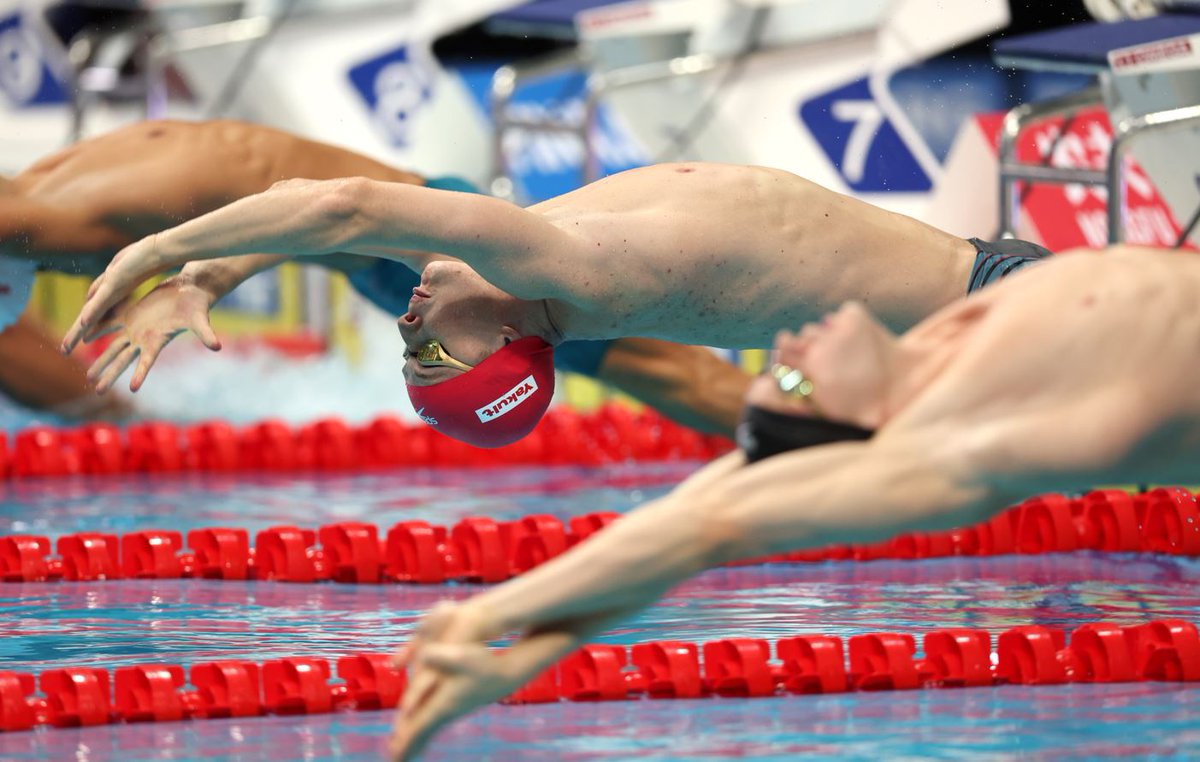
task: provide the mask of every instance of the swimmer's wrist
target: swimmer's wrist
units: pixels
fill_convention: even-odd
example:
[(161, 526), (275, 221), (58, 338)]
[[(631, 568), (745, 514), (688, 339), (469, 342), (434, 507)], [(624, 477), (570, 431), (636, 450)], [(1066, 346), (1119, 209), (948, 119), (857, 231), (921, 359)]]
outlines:
[(150, 239), (151, 250), (150, 258), (159, 271), (172, 269), (183, 265), (189, 260), (187, 247), (181, 245), (174, 228), (153, 235)]
[(288, 260), (284, 255), (257, 254), (226, 258), (193, 261), (184, 266), (179, 275), (187, 279), (186, 283), (208, 293), (210, 307), (217, 301), (253, 275)]
[(194, 288), (204, 293), (209, 307), (213, 306), (219, 299), (229, 292), (236, 283), (230, 284), (227, 278), (223, 278), (218, 268), (196, 266), (210, 264), (206, 262), (193, 262), (184, 267), (179, 274), (175, 276), (176, 282), (180, 288)]
[(520, 627), (520, 622), (513, 622), (499, 613), (504, 608), (494, 606), (489, 599), (493, 592), (501, 588), (494, 589), (470, 598), (460, 604), (462, 611), (475, 623), (474, 627), (481, 637), (487, 639), (495, 638)]

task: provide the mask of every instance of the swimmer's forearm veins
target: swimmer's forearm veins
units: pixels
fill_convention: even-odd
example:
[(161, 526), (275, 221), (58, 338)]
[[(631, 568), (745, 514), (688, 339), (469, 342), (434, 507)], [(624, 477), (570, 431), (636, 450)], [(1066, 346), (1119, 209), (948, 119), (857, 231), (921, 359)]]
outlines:
[(300, 257), (340, 253), (355, 253), (403, 260), (402, 249), (436, 252), (460, 258), (488, 275), (507, 281), (515, 260), (528, 261), (542, 248), (536, 237), (555, 234), (540, 218), (506, 202), (490, 197), (356, 178), (334, 180), (287, 182), (242, 199), (158, 235), (158, 255), (167, 266), (178, 266), (188, 261), (261, 253)]
[(303, 183), (284, 182), (267, 191), (246, 197), (159, 234), (154, 245), (155, 255), (165, 266), (179, 266), (190, 261), (254, 254), (267, 254), (294, 257), (331, 253), (357, 233), (350, 195), (344, 187), (354, 181), (335, 180)]

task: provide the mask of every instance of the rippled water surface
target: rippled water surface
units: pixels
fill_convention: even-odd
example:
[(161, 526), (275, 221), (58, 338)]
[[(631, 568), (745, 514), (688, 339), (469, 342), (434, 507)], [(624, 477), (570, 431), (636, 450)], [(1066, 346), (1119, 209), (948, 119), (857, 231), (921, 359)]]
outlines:
[[(839, 696), (494, 707), (446, 732), (428, 758), (565, 760), (774, 758), (905, 759), (1039, 759), (1118, 757), (1195, 758), (1200, 755), (1200, 723), (1195, 722), (1200, 690), (1164, 684), (865, 693)], [(731, 636), (775, 638), (801, 633), (924, 632), (935, 627), (972, 626), (996, 632), (1012, 625), (1038, 623), (1069, 628), (1086, 621), (1138, 622), (1155, 615), (1200, 620), (1196, 562), (1134, 556), (1057, 556), (748, 567), (710, 571), (602, 639), (623, 644), (665, 638), (702, 641)], [(290, 655), (338, 656), (361, 651), (388, 651), (404, 638), (421, 612), (439, 598), (469, 595), (475, 587), (297, 585), (181, 581), (0, 585), (0, 669), (35, 671), (70, 665), (116, 666), (149, 662), (184, 664), (221, 657), (259, 660)], [(272, 478), (103, 479), (8, 483), (0, 494), (0, 533), (35, 532), (53, 536), (75, 531), (236, 525), (255, 530), (283, 522), (309, 527), (344, 519), (372, 521), (384, 529), (399, 520), (417, 518), (449, 524), (468, 514), (509, 518), (535, 512), (569, 515), (597, 510), (623, 511), (666, 491), (695, 465), (605, 468), (436, 471), (306, 479)], [(95, 728), (0, 735), (0, 759), (107, 759), (308, 760), (378, 759), (389, 717), (383, 712)]]

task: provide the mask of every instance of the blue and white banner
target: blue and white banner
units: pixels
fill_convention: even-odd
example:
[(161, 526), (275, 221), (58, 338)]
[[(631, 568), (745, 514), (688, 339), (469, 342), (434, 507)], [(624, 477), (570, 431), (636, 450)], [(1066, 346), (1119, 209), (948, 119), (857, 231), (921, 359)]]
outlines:
[(362, 99), (378, 128), (393, 146), (405, 147), (410, 143), (413, 120), (433, 96), (435, 77), (434, 64), (418, 53), (415, 47), (406, 44), (351, 68), (347, 75), (354, 89)]
[(223, 311), (231, 311), (253, 316), (272, 317), (278, 315), (281, 309), (280, 288), (281, 273), (277, 268), (269, 271), (259, 273), (251, 277), (221, 299), (216, 306)]
[[(524, 203), (535, 203), (573, 190), (583, 185), (584, 146), (578, 135), (566, 132), (511, 129), (506, 132), (502, 148), (506, 165), (515, 182), (517, 195)], [(521, 86), (508, 104), (508, 115), (521, 118), (580, 123), (585, 109), (586, 75), (581, 71), (570, 71), (548, 76)], [(593, 139), (602, 176), (647, 164), (649, 160), (641, 144), (615, 119), (610, 110), (600, 107)], [(488, 114), (492, 70), (464, 70), (458, 71), (481, 107)]]
[(67, 102), (67, 94), (63, 84), (59, 82), (46, 62), (41, 41), (26, 25), (19, 12), (5, 17), (0, 17), (0, 89), (16, 108), (38, 105), (59, 104)]
[(931, 190), (932, 181), (891, 121), (884, 107), (873, 96), (868, 78), (863, 78), (807, 100), (799, 108), (799, 116), (830, 161), (837, 169), (849, 188), (858, 192), (922, 192)]

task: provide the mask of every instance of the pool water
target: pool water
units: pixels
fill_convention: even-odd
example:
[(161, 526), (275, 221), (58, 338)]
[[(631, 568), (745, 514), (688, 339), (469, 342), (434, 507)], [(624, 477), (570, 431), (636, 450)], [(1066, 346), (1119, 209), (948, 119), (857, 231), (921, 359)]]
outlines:
[[(1200, 755), (1200, 725), (1194, 721), (1199, 689), (1171, 684), (1141, 683), (846, 694), (842, 695), (490, 707), (442, 734), (426, 758), (451, 760), (788, 759), (928, 759), (1195, 758)], [(852, 634), (887, 631), (922, 634), (933, 628), (967, 626), (997, 632), (1015, 625), (1036, 623), (1068, 629), (1090, 620), (1132, 624), (1157, 616), (1200, 620), (1200, 563), (1164, 557), (1076, 554), (978, 559), (760, 566), (713, 570), (682, 586), (662, 602), (598, 640), (626, 644), (667, 638), (698, 642), (736, 636), (774, 639), (804, 633)], [(0, 669), (37, 672), (60, 666), (114, 667), (147, 662), (184, 664), (219, 658), (266, 659), (300, 654), (335, 659), (350, 652), (387, 652), (404, 639), (422, 612), (438, 599), (468, 596), (477, 586), (353, 586), (183, 580), (0, 585)], [(404, 518), (451, 524), (468, 514), (507, 519), (534, 512), (565, 516), (599, 510), (624, 511), (663, 493), (696, 467), (695, 463), (588, 468), (431, 470), (337, 477), (123, 478), (7, 482), (0, 489), (0, 533), (64, 533), (232, 525), (255, 530), (281, 523), (310, 527), (341, 520), (369, 520), (384, 529)], [(0, 735), (1, 760), (380, 760), (390, 712), (41, 730)]]

